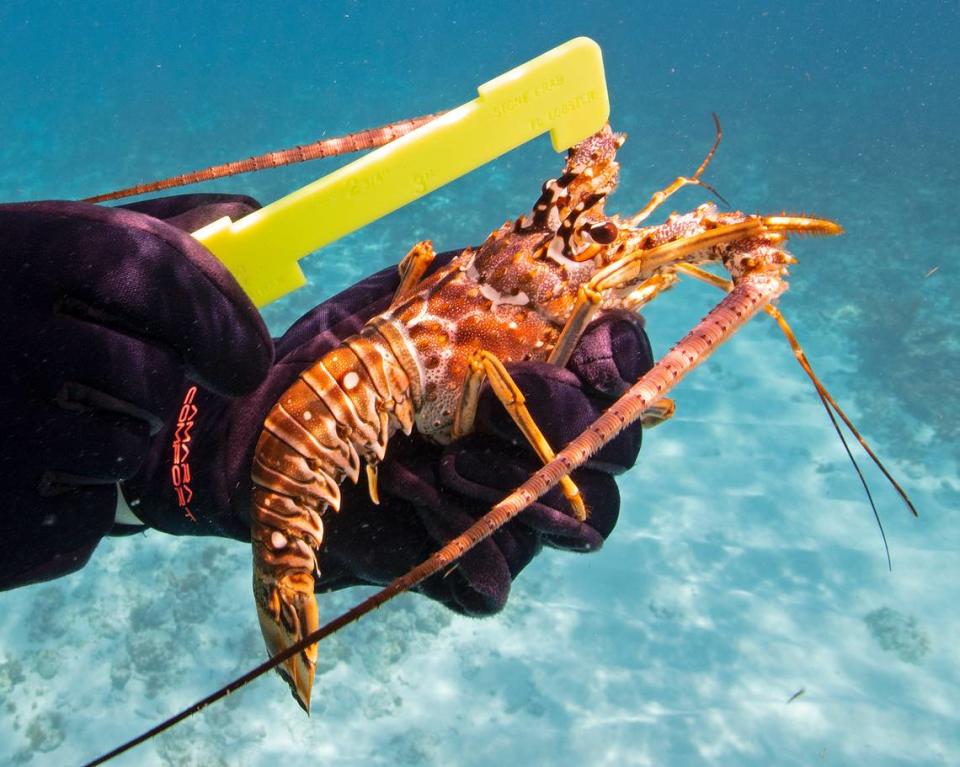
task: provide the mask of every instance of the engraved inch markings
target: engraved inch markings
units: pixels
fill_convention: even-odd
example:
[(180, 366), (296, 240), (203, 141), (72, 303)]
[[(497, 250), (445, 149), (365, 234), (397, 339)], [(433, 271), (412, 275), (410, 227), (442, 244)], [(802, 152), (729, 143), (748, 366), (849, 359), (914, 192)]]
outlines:
[(494, 106), (493, 111), (494, 117), (499, 118), (508, 115), (514, 111), (544, 97), (557, 88), (564, 85), (565, 79), (563, 75), (554, 75), (545, 79), (533, 86), (510, 96)]
[(592, 89), (567, 100), (558, 105), (553, 107), (548, 110), (545, 117), (534, 117), (530, 119), (530, 125), (531, 129), (539, 131), (547, 130), (550, 126), (554, 124), (559, 117), (570, 114), (592, 103), (597, 99), (599, 94), (596, 90)]

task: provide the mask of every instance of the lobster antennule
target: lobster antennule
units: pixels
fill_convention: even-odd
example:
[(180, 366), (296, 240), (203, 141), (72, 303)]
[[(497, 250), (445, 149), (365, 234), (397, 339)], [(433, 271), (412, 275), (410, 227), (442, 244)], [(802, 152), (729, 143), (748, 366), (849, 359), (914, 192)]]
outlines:
[(778, 215), (762, 217), (764, 224), (775, 231), (787, 231), (794, 235), (805, 236), (837, 236), (843, 234), (844, 230), (840, 224), (829, 219), (803, 215), (794, 215), (783, 213)]

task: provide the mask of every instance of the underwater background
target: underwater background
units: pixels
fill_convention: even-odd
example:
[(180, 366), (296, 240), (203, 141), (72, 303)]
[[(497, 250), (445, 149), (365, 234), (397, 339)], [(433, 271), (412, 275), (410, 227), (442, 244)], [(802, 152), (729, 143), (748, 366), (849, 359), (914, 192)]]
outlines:
[[(5, 0), (0, 10), (0, 201), (79, 197), (461, 104), (474, 97), (476, 86), (573, 36), (590, 35), (603, 48), (615, 129), (627, 132), (620, 185), (607, 210), (632, 212), (675, 176), (693, 172), (713, 139), (712, 110), (723, 120), (724, 140), (706, 176), (735, 207), (750, 212), (813, 212), (842, 222), (844, 237), (794, 241), (791, 290), (779, 301), (818, 372), (911, 495), (922, 516), (914, 520), (873, 467), (864, 463), (891, 546), (892, 573), (867, 501), (814, 392), (773, 323), (761, 315), (678, 388), (676, 418), (647, 435), (638, 466), (621, 479), (623, 506), (619, 526), (602, 551), (585, 557), (547, 550), (518, 578), (505, 611), (486, 621), (457, 617), (419, 596), (406, 595), (322, 644), (312, 717), (307, 719), (271, 674), (115, 762), (130, 765), (486, 765), (500, 761), (536, 765), (960, 765), (960, 532), (958, 528), (960, 437), (960, 217), (960, 6), (955, 2), (758, 3), (652, 2), (465, 4), (452, 12), (430, 2), (133, 3), (110, 0), (87, 4)], [(251, 597), (249, 549), (231, 540), (174, 538), (153, 532), (103, 542), (85, 570), (61, 580), (0, 594), (0, 764), (74, 765), (141, 732), (261, 661), (264, 652)], [(544, 179), (557, 176), (563, 163), (544, 137), (303, 261), (312, 285), (267, 308), (267, 319), (277, 335), (305, 311), (365, 275), (396, 262), (417, 239), (432, 238), (438, 251), (480, 242), (492, 228), (530, 209)], [(645, 315), (659, 355), (719, 299), (707, 286), (690, 283), (660, 298)], [(334, 160), (218, 181), (199, 189), (243, 192), (268, 202), (343, 163)], [(369, 593), (360, 589), (322, 598), (321, 618), (330, 618)], [(706, 195), (690, 187), (655, 215), (694, 208)]]

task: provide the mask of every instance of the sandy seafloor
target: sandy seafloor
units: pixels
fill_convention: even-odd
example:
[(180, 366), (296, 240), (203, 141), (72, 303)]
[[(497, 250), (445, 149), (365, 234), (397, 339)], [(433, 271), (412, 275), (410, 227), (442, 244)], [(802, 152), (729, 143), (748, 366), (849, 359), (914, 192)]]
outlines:
[[(677, 390), (678, 416), (648, 436), (638, 466), (622, 479), (622, 520), (603, 552), (585, 557), (548, 551), (522, 574), (503, 613), (485, 621), (460, 618), (418, 596), (406, 596), (323, 645), (312, 719), (305, 718), (275, 676), (261, 680), (116, 763), (171, 765), (490, 765), (960, 765), (960, 604), (958, 274), (958, 12), (956, 2), (741, 4), (536, 3), (447, 13), (426, 4), (290, 3), (268, 11), (253, 3), (209, 4), (203, 12), (155, 2), (80, 4), (7, 1), (0, 8), (0, 200), (72, 198), (465, 102), (478, 84), (572, 36), (592, 35), (604, 48), (616, 128), (627, 131), (621, 188), (607, 209), (628, 212), (676, 175), (693, 171), (712, 138), (711, 110), (720, 113), (727, 136), (707, 176), (736, 207), (749, 211), (814, 211), (843, 222), (845, 237), (795, 241), (792, 288), (780, 303), (823, 377), (913, 496), (922, 518), (912, 520), (875, 470), (868, 472), (890, 541), (894, 571), (888, 573), (878, 532), (855, 476), (808, 383), (772, 323), (757, 319)], [(150, 534), (104, 542), (82, 573), (0, 596), (0, 764), (69, 765), (94, 757), (258, 663), (263, 652), (249, 591), (249, 551), (241, 543)], [(477, 242), (502, 221), (526, 211), (560, 163), (544, 138), (306, 260), (312, 286), (269, 308), (266, 315), (277, 334), (310, 306), (368, 273), (397, 261), (416, 240), (432, 236), (439, 250)], [(648, 313), (649, 331), (660, 354), (717, 299), (706, 287), (691, 284), (664, 297)], [(338, 165), (328, 162), (208, 185), (271, 200)], [(329, 618), (365, 595), (359, 589), (322, 600)], [(688, 189), (670, 202), (675, 210), (694, 207), (704, 194)]]

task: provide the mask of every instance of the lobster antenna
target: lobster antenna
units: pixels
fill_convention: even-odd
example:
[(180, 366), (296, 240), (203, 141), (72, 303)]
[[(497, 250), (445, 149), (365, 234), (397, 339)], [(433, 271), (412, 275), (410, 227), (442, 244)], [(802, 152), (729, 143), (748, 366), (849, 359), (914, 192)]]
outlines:
[(96, 203), (125, 198), (216, 179), (330, 157), (381, 147), (444, 114), (444, 111), (391, 123), (381, 126), (286, 149), (269, 152), (246, 159), (221, 164), (155, 181), (137, 185), (111, 192), (84, 198), (83, 202)]
[(883, 526), (869, 486), (861, 469), (851, 450), (833, 411), (830, 402), (818, 389), (817, 393), (820, 400), (855, 470), (867, 497), (880, 532), (888, 564), (888, 571), (892, 571), (892, 562), (889, 547)]
[[(892, 562), (886, 535), (868, 483), (858, 463), (851, 450), (834, 413), (840, 418), (901, 497), (913, 515), (918, 516), (916, 509), (904, 490), (888, 471), (846, 414), (813, 371), (812, 367), (790, 326), (780, 311), (768, 303), (764, 309), (777, 323), (794, 352), (795, 357), (814, 386), (824, 408), (854, 468), (863, 487), (880, 532), (887, 560), (888, 570), (892, 571)], [(680, 272), (728, 291), (732, 288), (732, 282), (693, 265), (680, 263), (674, 267)]]
[[(308, 634), (236, 680), (133, 739), (88, 763), (85, 767), (99, 765), (162, 732), (281, 664), (305, 649), (377, 608), (397, 595), (414, 587), (430, 576), (443, 571), (479, 543), (494, 533), (593, 455), (631, 423), (638, 420), (654, 399), (667, 392), (687, 374), (701, 363), (782, 289), (782, 285), (756, 284), (738, 285), (701, 321), (585, 431), (572, 441), (538, 471), (476, 521), (465, 531), (448, 542), (422, 562), (328, 624)], [(705, 337), (710, 339), (706, 352), (698, 357), (691, 357), (682, 351), (685, 345)], [(731, 312), (737, 316), (736, 322), (718, 321), (717, 316), (727, 317)]]
[(786, 337), (794, 352), (796, 359), (813, 383), (822, 399), (835, 411), (874, 463), (879, 469), (899, 495), (914, 517), (919, 517), (917, 510), (905, 491), (886, 468), (843, 410), (830, 394), (814, 372), (808, 360), (792, 330), (781, 313), (774, 307), (768, 305), (765, 309), (768, 314), (773, 317)]

